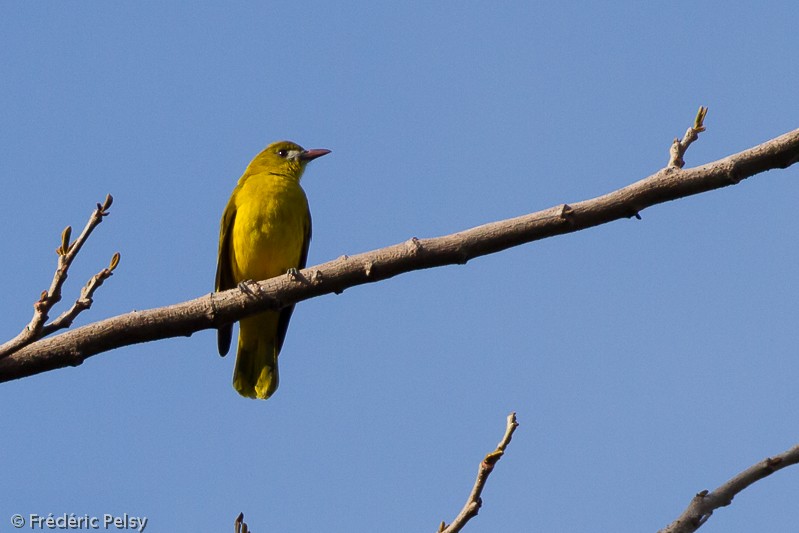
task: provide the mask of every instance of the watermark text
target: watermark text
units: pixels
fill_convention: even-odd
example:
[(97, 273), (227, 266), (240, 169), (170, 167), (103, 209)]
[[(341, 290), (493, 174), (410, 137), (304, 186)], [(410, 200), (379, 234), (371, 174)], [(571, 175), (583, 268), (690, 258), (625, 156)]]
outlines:
[(47, 515), (32, 513), (26, 516), (19, 514), (11, 515), (11, 523), (14, 528), (20, 529), (25, 528), (33, 530), (57, 529), (64, 530), (79, 530), (100, 529), (107, 530), (111, 529), (144, 531), (148, 523), (148, 517), (133, 516), (126, 513), (119, 515), (107, 514), (97, 515), (66, 513), (55, 515), (51, 512)]

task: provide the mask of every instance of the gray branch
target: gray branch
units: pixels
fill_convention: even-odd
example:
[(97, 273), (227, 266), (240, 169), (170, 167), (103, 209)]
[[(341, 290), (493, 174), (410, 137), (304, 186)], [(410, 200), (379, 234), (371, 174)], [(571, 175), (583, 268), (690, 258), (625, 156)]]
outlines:
[(741, 472), (713, 491), (703, 490), (694, 497), (689, 505), (679, 518), (658, 533), (692, 533), (701, 527), (710, 517), (714, 510), (731, 504), (734, 497), (749, 486), (783, 468), (799, 463), (799, 444), (781, 454), (766, 459)]
[(519, 425), (516, 418), (516, 413), (512, 412), (507, 418), (506, 429), (502, 439), (495, 450), (486, 455), (479, 467), (476, 480), (465, 505), (452, 523), (448, 525), (442, 521), (436, 533), (459, 533), (469, 521), (477, 515), (482, 504), (481, 494), (492, 471), (499, 460), (504, 454), (511, 441), (514, 432)]

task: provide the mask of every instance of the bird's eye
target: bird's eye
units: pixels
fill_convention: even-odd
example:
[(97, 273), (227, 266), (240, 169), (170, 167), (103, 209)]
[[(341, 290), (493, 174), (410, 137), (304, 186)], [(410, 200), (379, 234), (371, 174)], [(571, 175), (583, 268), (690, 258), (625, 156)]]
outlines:
[(288, 150), (282, 149), (277, 152), (279, 156), (283, 158), (287, 157), (288, 153)]

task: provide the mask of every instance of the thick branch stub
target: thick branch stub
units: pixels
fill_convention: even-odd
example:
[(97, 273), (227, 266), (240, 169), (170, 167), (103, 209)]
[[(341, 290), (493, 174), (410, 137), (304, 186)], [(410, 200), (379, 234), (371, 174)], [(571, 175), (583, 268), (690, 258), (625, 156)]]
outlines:
[(675, 138), (670, 149), (670, 159), (667, 166), (670, 168), (683, 168), (685, 164), (683, 157), (691, 143), (698, 139), (698, 135), (705, 130), (704, 121), (707, 114), (708, 108), (701, 105), (694, 120), (693, 126), (689, 127), (683, 137), (682, 141)]

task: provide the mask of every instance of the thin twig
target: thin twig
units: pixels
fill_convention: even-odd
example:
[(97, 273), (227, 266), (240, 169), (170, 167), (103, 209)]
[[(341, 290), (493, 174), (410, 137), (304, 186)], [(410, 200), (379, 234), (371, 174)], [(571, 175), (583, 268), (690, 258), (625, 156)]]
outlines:
[(493, 470), (495, 465), (504, 454), (506, 448), (510, 442), (513, 434), (519, 424), (516, 419), (516, 413), (512, 412), (507, 418), (505, 434), (495, 450), (488, 454), (481, 463), (478, 470), (477, 478), (466, 503), (458, 515), (451, 524), (447, 525), (442, 521), (439, 527), (438, 533), (456, 533), (460, 531), (470, 519), (477, 515), (482, 504), (481, 495), (489, 476)]
[(658, 533), (691, 533), (700, 528), (710, 517), (714, 510), (731, 504), (734, 497), (752, 484), (786, 467), (799, 463), (799, 444), (778, 455), (765, 459), (743, 471), (712, 491), (703, 490), (694, 497), (687, 508), (678, 519)]
[(675, 138), (670, 149), (670, 159), (667, 168), (683, 168), (685, 164), (683, 157), (691, 143), (698, 139), (699, 133), (705, 131), (704, 122), (708, 109), (707, 107), (700, 106), (695, 119), (693, 126), (688, 128), (682, 140)]
[(70, 327), (76, 317), (82, 312), (90, 308), (93, 302), (92, 298), (94, 293), (103, 283), (107, 279), (112, 275), (120, 260), (120, 255), (117, 251), (112, 257), (108, 267), (103, 269), (92, 277), (81, 290), (80, 295), (71, 307), (54, 320), (42, 327), (41, 332), (42, 337), (46, 336), (60, 329), (64, 329)]
[[(60, 246), (56, 250), (58, 257), (58, 263), (49, 289), (41, 293), (40, 298), (34, 303), (34, 314), (28, 325), (15, 337), (0, 346), (0, 359), (41, 338), (45, 335), (44, 330), (48, 315), (53, 306), (61, 300), (61, 289), (68, 276), (68, 271), (73, 261), (95, 227), (101, 223), (104, 217), (108, 215), (108, 211), (113, 201), (112, 195), (108, 194), (103, 204), (98, 203), (82, 232), (75, 241), (70, 242), (72, 230), (71, 226), (67, 226), (62, 233)], [(84, 309), (76, 309), (74, 315), (78, 314)], [(95, 283), (96, 287), (103, 282)]]

